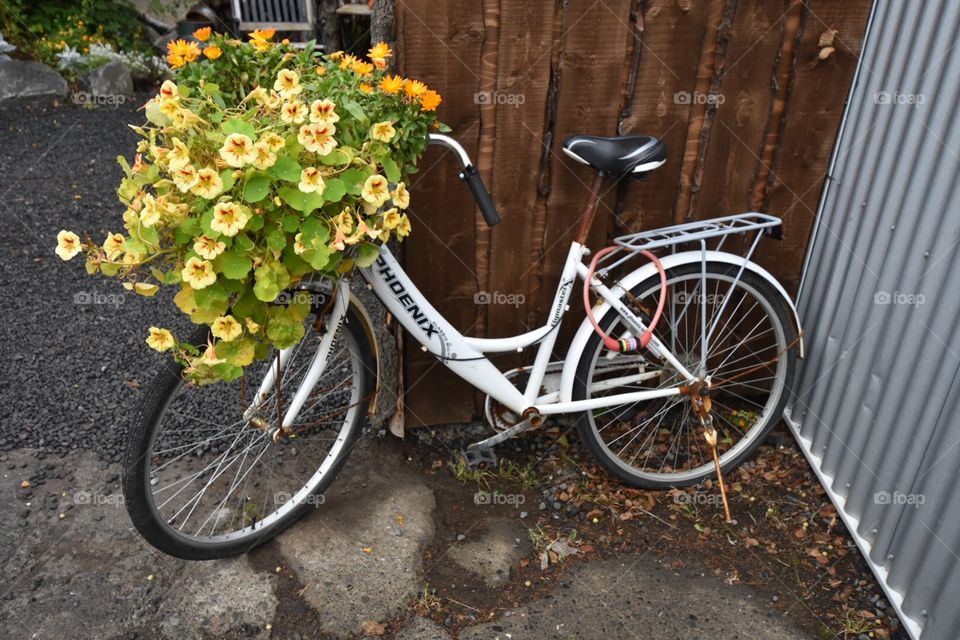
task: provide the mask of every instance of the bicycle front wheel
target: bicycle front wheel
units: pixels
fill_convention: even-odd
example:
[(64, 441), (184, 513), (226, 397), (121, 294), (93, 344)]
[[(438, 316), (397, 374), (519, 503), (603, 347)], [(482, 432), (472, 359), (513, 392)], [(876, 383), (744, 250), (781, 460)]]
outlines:
[[(788, 308), (779, 292), (768, 281), (746, 270), (737, 282), (738, 266), (708, 262), (704, 285), (700, 263), (667, 269), (667, 301), (655, 335), (690, 372), (701, 378), (708, 376), (713, 384), (711, 415), (719, 438), (717, 446), (722, 470), (726, 473), (751, 455), (780, 418), (787, 399), (786, 391), (792, 379), (796, 355), (790, 347), (795, 338)], [(578, 432), (590, 453), (612, 474), (632, 486), (655, 489), (688, 486), (702, 482), (715, 474), (712, 452), (705, 439), (703, 427), (693, 413), (688, 396), (676, 395), (649, 401), (615, 405), (580, 413), (577, 417)], [(579, 363), (573, 389), (574, 401), (650, 389), (669, 389), (683, 382), (674, 368), (644, 350), (623, 354), (607, 351), (596, 333), (589, 340)], [(657, 306), (661, 283), (658, 275), (637, 285), (631, 292), (649, 314)], [(618, 314), (611, 309), (598, 321), (608, 335), (619, 338), (631, 335)], [(703, 335), (708, 335), (705, 358)]]
[[(165, 367), (150, 386), (130, 438), (124, 465), (124, 489), (126, 506), (133, 523), (148, 542), (161, 551), (185, 559), (213, 559), (245, 552), (279, 534), (313, 507), (322, 503), (322, 495), (346, 460), (359, 435), (375, 385), (375, 362), (359, 313), (351, 306), (335, 335), (324, 370), (287, 436), (274, 441), (269, 426), (276, 425), (305, 376), (324, 335), (316, 330), (316, 311), (308, 317), (306, 336), (292, 351), (277, 383), (260, 405), (256, 419), (243, 417), (268, 369), (277, 366), (276, 354), (249, 366), (241, 380), (198, 387), (184, 382), (180, 367)], [(205, 328), (192, 341), (201, 344), (206, 338)]]

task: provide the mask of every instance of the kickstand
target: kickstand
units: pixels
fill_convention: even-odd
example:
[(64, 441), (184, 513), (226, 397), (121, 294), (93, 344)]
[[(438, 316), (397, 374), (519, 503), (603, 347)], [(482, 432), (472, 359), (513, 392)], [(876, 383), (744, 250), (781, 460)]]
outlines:
[(461, 453), (467, 465), (471, 470), (476, 469), (486, 469), (491, 468), (496, 469), (498, 465), (498, 460), (493, 448), (482, 447), (475, 447), (471, 446), (461, 451)]

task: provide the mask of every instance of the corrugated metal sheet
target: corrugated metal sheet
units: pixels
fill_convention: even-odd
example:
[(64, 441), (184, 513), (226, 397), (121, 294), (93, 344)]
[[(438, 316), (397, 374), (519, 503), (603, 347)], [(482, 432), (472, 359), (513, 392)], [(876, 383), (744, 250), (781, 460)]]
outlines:
[(960, 127), (957, 120), (960, 101), (960, 3), (943, 0), (878, 0), (873, 12), (860, 65), (837, 146), (804, 275), (799, 303), (808, 349), (787, 415), (792, 428), (913, 637), (927, 640), (960, 638), (960, 338), (957, 325), (960, 314)]

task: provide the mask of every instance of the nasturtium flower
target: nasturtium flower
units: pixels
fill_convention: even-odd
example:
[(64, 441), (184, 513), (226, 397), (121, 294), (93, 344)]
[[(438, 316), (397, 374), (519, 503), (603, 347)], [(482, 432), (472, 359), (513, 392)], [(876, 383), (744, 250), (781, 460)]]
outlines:
[(335, 228), (335, 236), (330, 245), (330, 248), (337, 251), (344, 251), (348, 238), (345, 231), (340, 227)]
[(245, 227), (250, 218), (250, 210), (243, 206), (233, 202), (220, 202), (215, 205), (213, 217), (210, 224), (211, 229), (217, 232), (230, 237), (234, 236)]
[(388, 75), (383, 78), (380, 83), (380, 88), (384, 93), (392, 95), (397, 93), (404, 88), (405, 79), (397, 75), (390, 76)]
[(260, 329), (260, 325), (251, 318), (247, 317), (245, 320), (245, 324), (248, 332), (252, 334), (256, 334)]
[(248, 95), (241, 102), (245, 102), (253, 100), (262, 105), (267, 96), (267, 92), (262, 86), (257, 86), (248, 93)]
[(121, 233), (108, 233), (102, 247), (108, 259), (113, 260), (121, 255), (123, 251), (124, 237)]
[(159, 290), (159, 285), (142, 282), (124, 282), (123, 287), (128, 290), (131, 290), (138, 294), (147, 297), (153, 297)]
[(143, 199), (143, 207), (140, 213), (140, 223), (147, 227), (152, 227), (161, 221), (165, 209), (164, 205), (165, 201), (161, 200), (162, 196), (156, 199), (152, 194), (146, 194)]
[(278, 108), (282, 105), (284, 97), (275, 90), (271, 90), (262, 103), (267, 109), (274, 110)]
[(409, 219), (407, 215), (403, 214), (399, 223), (396, 229), (396, 233), (398, 238), (403, 238), (409, 235), (411, 231), (411, 227)]
[(211, 324), (211, 332), (213, 336), (225, 342), (229, 342), (240, 336), (243, 331), (242, 327), (238, 321), (231, 315), (217, 317)]
[(66, 261), (71, 259), (77, 255), (82, 249), (79, 237), (75, 233), (65, 230), (61, 230), (57, 236), (57, 245), (55, 252), (62, 260)]
[(204, 168), (196, 171), (196, 182), (191, 188), (191, 193), (209, 200), (214, 198), (222, 192), (223, 188), (223, 182), (220, 176), (214, 169), (208, 168)]
[(165, 80), (162, 84), (157, 97), (161, 100), (167, 100), (178, 101), (180, 97), (177, 85), (172, 80)]
[(222, 49), (216, 46), (208, 46), (203, 49), (203, 55), (210, 60), (213, 61), (217, 60), (223, 54)]
[(219, 155), (231, 166), (239, 168), (252, 162), (255, 158), (256, 154), (253, 141), (247, 135), (239, 133), (235, 133), (228, 135), (222, 147), (219, 151)]
[(391, 122), (387, 121), (383, 121), (374, 124), (371, 128), (370, 134), (372, 138), (384, 142), (388, 142), (395, 136), (395, 130)]
[(368, 202), (374, 204), (378, 207), (382, 205), (391, 197), (388, 188), (388, 183), (385, 177), (377, 174), (374, 174), (367, 178), (361, 192), (361, 197)]
[(300, 255), (305, 252), (307, 248), (302, 242), (302, 233), (297, 233), (294, 239), (293, 250), (296, 255)]
[(171, 172), (174, 184), (181, 193), (185, 193), (197, 185), (198, 181), (197, 172), (193, 165), (187, 164), (186, 166), (176, 169)]
[(193, 248), (196, 253), (206, 260), (213, 260), (226, 249), (226, 244), (206, 235), (201, 235), (194, 242)]
[(418, 80), (407, 80), (404, 86), (404, 91), (407, 96), (411, 98), (418, 98), (424, 95), (428, 90), (425, 84)]
[(399, 182), (391, 193), (391, 197), (395, 206), (401, 209), (405, 209), (409, 206), (410, 198), (408, 190), (403, 182)]
[(283, 104), (281, 108), (280, 117), (283, 122), (290, 124), (302, 124), (305, 120), (307, 116), (307, 110), (304, 104), (298, 100), (295, 99)]
[(169, 350), (175, 345), (175, 341), (170, 331), (166, 329), (151, 326), (148, 331), (148, 336), (145, 343), (151, 348), (159, 352), (164, 352)]
[(326, 122), (300, 126), (298, 141), (308, 150), (322, 156), (330, 153), (337, 147), (337, 142), (332, 135), (337, 131), (333, 124)]
[(333, 124), (339, 121), (340, 117), (335, 110), (335, 103), (328, 99), (314, 100), (310, 106), (310, 111), (309, 118), (311, 123), (328, 123)]
[(189, 148), (177, 137), (173, 137), (171, 148), (166, 155), (166, 160), (170, 169), (178, 169), (190, 164)]
[(427, 90), (421, 97), (421, 111), (427, 112), (431, 111), (435, 111), (442, 101), (440, 94), (433, 90)]
[(209, 343), (207, 347), (199, 360), (199, 363), (210, 366), (226, 362), (226, 360), (217, 356), (214, 345)]
[(179, 102), (175, 100), (164, 100), (159, 105), (159, 111), (172, 120), (180, 117), (181, 108)]
[(375, 227), (372, 227), (367, 224), (365, 220), (359, 219), (357, 227), (354, 242), (361, 240), (365, 234), (370, 239), (376, 239), (380, 234), (382, 230)]
[(266, 144), (270, 149), (270, 150), (275, 152), (281, 149), (285, 146), (285, 141), (283, 137), (274, 132), (270, 131), (262, 134), (258, 140), (258, 144), (261, 143)]
[(301, 178), (297, 188), (301, 191), (307, 193), (315, 192), (321, 195), (325, 188), (325, 183), (320, 171), (314, 167), (304, 167), (301, 172)]
[(202, 289), (212, 284), (216, 281), (217, 277), (211, 262), (196, 257), (192, 257), (187, 260), (185, 265), (181, 272), (182, 280), (196, 290)]
[(274, 84), (274, 89), (284, 98), (288, 99), (293, 96), (300, 94), (304, 88), (299, 81), (299, 75), (295, 70), (283, 69), (278, 72), (276, 80)]
[(270, 145), (262, 141), (259, 141), (254, 145), (256, 156), (251, 164), (258, 169), (265, 170), (271, 167), (276, 163), (277, 157)]
[(193, 36), (198, 40), (202, 42), (206, 42), (210, 37), (212, 33), (212, 28), (209, 26), (197, 29), (193, 32)]
[(401, 219), (401, 215), (396, 207), (393, 207), (383, 213), (383, 225), (385, 229), (390, 230), (396, 228), (399, 224)]
[(333, 222), (336, 227), (342, 230), (346, 233), (350, 233), (353, 229), (354, 221), (352, 213), (353, 211), (351, 207), (345, 207), (341, 212), (341, 213), (334, 217)]

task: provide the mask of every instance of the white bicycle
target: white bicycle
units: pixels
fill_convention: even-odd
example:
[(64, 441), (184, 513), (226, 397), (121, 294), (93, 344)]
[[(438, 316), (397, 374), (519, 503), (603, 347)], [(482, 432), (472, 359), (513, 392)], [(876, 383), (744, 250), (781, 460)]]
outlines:
[[(559, 415), (573, 417), (584, 447), (612, 474), (631, 486), (650, 488), (688, 486), (735, 467), (753, 452), (781, 415), (802, 343), (797, 311), (783, 287), (751, 258), (762, 237), (778, 235), (780, 219), (761, 213), (746, 213), (626, 235), (594, 254), (583, 244), (593, 221), (604, 180), (640, 177), (666, 162), (664, 143), (650, 136), (571, 137), (563, 151), (597, 170), (544, 327), (506, 339), (465, 337), (426, 300), (385, 245), (375, 265), (358, 271), (385, 306), (421, 345), (457, 375), (487, 394), (487, 418), (498, 433), (466, 449), (470, 464), (494, 463), (493, 446)], [(178, 371), (164, 370), (150, 387), (129, 441), (123, 477), (127, 508), (137, 529), (157, 549), (185, 559), (211, 559), (244, 552), (272, 538), (318, 504), (360, 435), (367, 412), (376, 404), (378, 353), (369, 317), (344, 280), (306, 282), (284, 296), (309, 296), (313, 311), (304, 341), (251, 366), (242, 380), (199, 388), (185, 383)], [(492, 200), (465, 150), (449, 136), (431, 135), (431, 141), (455, 150), (482, 214), (490, 226), (500, 221)], [(553, 359), (560, 324), (573, 301), (582, 299), (588, 313), (562, 358)], [(532, 365), (503, 373), (488, 360), (487, 354), (520, 351), (537, 346)], [(741, 246), (739, 254), (724, 250), (724, 244)]]

